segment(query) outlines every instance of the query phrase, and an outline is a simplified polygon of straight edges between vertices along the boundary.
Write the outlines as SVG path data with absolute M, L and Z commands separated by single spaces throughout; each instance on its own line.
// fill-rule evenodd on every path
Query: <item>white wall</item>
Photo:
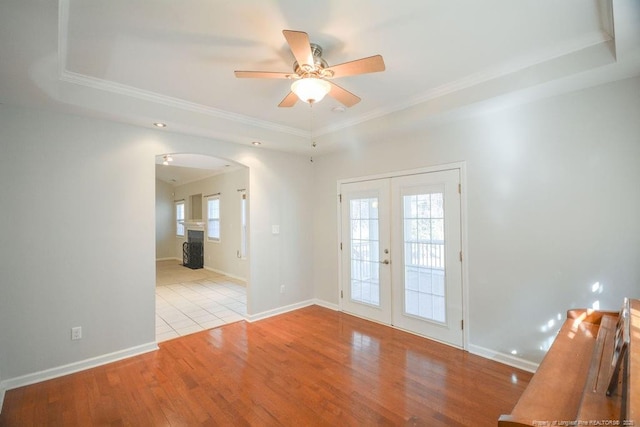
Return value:
M 156 178 L 155 184 L 156 194 L 155 200 L 156 228 L 156 259 L 175 258 L 175 244 L 173 200 L 173 186 Z
M 0 363 L 3 385 L 15 385 L 46 370 L 154 342 L 155 230 L 155 155 L 168 152 L 205 154 L 228 159 L 250 167 L 251 209 L 250 220 L 251 238 L 248 295 L 251 313 L 258 313 L 313 298 L 312 284 L 308 279 L 311 268 L 311 242 L 295 233 L 305 227 L 311 215 L 311 198 L 307 192 L 311 177 L 311 166 L 306 157 L 284 154 L 262 149 L 81 117 L 0 105 L 0 198 L 3 204 L 0 212 Z M 83 326 L 84 338 L 79 341 L 70 341 L 70 327 Z M 282 234 L 272 237 L 270 226 L 275 223 L 282 224 Z M 291 254 L 288 262 L 279 263 L 281 254 Z M 283 295 L 279 291 L 282 282 L 288 285 Z
M 258 314 L 266 311 L 270 308 L 283 307 L 313 298 L 313 282 L 309 278 L 313 271 L 312 240 L 310 236 L 310 226 L 313 216 L 313 204 L 311 164 L 308 157 L 274 156 L 266 161 L 256 159 L 250 163 L 250 209 L 250 269 L 251 297 L 248 302 L 250 313 Z M 277 286 L 253 286 L 258 279 Z M 279 225 L 280 234 L 273 234 L 272 225 Z M 280 286 L 285 286 L 285 293 L 280 293 Z
M 624 296 L 640 297 L 640 132 L 640 77 L 560 96 L 505 110 L 463 118 L 452 117 L 440 124 L 421 119 L 420 108 L 405 111 L 368 126 L 369 137 L 373 140 L 378 126 L 379 141 L 366 145 L 345 136 L 346 151 L 316 158 L 314 190 L 314 282 L 316 297 L 338 305 L 336 182 L 340 179 L 463 161 L 467 164 L 467 198 L 469 298 L 469 328 L 471 349 L 489 354 L 497 352 L 509 359 L 513 350 L 525 361 L 539 362 L 558 328 L 558 320 L 570 307 L 591 307 L 597 300 L 603 309 L 618 310 Z
M 377 143 L 365 146 L 345 134 L 346 152 L 316 158 L 313 168 L 306 157 L 104 121 L 0 105 L 0 201 L 0 237 L 0 369 L 3 385 L 14 385 L 27 375 L 154 342 L 155 228 L 155 155 L 168 152 L 208 154 L 249 166 L 250 222 L 249 312 L 255 314 L 310 300 L 313 296 L 337 304 L 337 266 L 336 183 L 337 179 L 466 160 L 467 166 L 470 344 L 506 354 L 515 349 L 524 360 L 539 361 L 556 325 L 544 332 L 547 323 L 570 307 L 591 305 L 597 299 L 605 309 L 617 309 L 623 296 L 638 296 L 640 236 L 640 169 L 637 164 L 640 157 L 640 79 L 636 78 L 471 118 L 450 121 L 440 126 L 421 122 L 418 108 L 364 125 Z M 84 339 L 70 341 L 70 327 L 83 326 Z M 595 282 L 602 284 L 602 293 L 591 292 Z M 272 234 L 272 225 L 280 225 L 280 234 Z
M 245 281 L 248 275 L 248 264 L 247 259 L 238 258 L 237 253 L 240 247 L 241 223 L 240 219 L 241 209 L 239 188 L 248 190 L 249 182 L 249 172 L 247 168 L 237 170 L 212 176 L 205 179 L 179 186 L 174 187 L 175 200 L 184 199 L 187 206 L 190 202 L 190 196 L 199 194 L 203 196 L 220 193 L 221 236 L 220 241 L 214 242 L 207 239 L 205 226 L 204 259 L 204 267 L 208 268 Z M 187 238 L 176 238 L 174 225 L 172 229 L 174 245 L 173 256 L 182 260 L 182 244 Z M 202 211 L 195 216 L 206 222 L 207 206 L 207 198 L 202 198 Z M 173 214 L 170 223 L 175 224 Z M 186 206 L 186 210 L 190 211 L 190 207 Z
M 4 380 L 148 343 L 154 341 L 154 177 L 153 164 L 147 160 L 150 146 L 138 141 L 141 135 L 107 123 L 68 116 L 58 116 L 4 107 L 0 108 L 0 137 L 3 154 L 0 159 L 0 197 L 3 201 L 0 230 L 3 241 L 0 250 L 1 291 L 0 304 L 0 360 Z M 79 341 L 70 341 L 70 327 L 82 326 L 84 338 Z

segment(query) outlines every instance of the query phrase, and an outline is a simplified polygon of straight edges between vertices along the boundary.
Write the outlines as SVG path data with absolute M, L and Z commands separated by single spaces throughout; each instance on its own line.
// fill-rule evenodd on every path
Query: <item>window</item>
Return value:
M 241 206 L 240 204 L 241 211 L 241 228 L 240 245 L 240 249 L 238 255 L 241 258 L 246 258 L 247 248 L 247 200 L 246 193 L 241 193 Z
M 214 196 L 208 197 L 207 202 L 207 232 L 208 240 L 219 241 L 220 239 L 220 198 L 218 194 Z
M 439 322 L 446 323 L 445 266 L 444 192 L 429 192 L 425 191 L 403 195 L 405 294 L 405 313 L 411 315 Z
M 175 203 L 176 221 L 176 235 L 179 237 L 184 237 L 185 233 L 184 218 L 185 220 L 185 206 L 184 201 L 180 201 Z

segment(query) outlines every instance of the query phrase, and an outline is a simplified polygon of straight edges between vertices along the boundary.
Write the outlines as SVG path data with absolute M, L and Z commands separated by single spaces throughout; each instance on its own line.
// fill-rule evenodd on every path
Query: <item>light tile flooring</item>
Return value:
M 171 260 L 167 261 L 158 261 L 156 267 L 156 340 L 159 342 L 245 319 L 246 314 L 246 289 L 243 282 L 204 269 L 192 270 L 181 265 L 179 261 Z

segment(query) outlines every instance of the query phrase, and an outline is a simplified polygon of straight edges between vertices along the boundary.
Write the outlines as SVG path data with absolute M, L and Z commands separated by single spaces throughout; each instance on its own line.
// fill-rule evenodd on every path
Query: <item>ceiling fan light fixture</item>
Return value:
M 314 77 L 308 77 L 295 81 L 291 86 L 291 91 L 297 95 L 300 100 L 309 103 L 316 103 L 322 100 L 326 94 L 330 91 L 331 87 L 330 83 L 322 79 Z

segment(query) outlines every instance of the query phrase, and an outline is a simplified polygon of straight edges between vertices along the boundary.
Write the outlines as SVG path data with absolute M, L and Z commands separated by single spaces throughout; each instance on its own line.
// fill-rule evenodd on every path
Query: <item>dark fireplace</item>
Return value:
M 183 243 L 183 265 L 192 269 L 198 269 L 203 268 L 204 258 L 203 248 L 204 240 L 204 231 L 198 230 L 187 230 L 187 241 Z

